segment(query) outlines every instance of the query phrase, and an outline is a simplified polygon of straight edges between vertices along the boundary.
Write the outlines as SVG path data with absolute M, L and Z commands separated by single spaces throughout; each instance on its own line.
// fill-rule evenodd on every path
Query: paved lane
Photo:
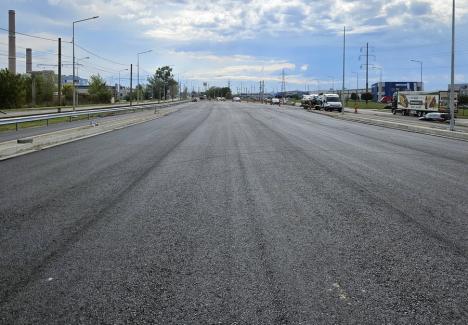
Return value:
M 295 109 L 231 103 L 195 103 L 165 118 L 2 162 L 0 197 L 0 320 L 4 323 L 236 323 L 318 324 L 437 323 L 465 324 L 468 318 L 468 143 L 341 121 Z

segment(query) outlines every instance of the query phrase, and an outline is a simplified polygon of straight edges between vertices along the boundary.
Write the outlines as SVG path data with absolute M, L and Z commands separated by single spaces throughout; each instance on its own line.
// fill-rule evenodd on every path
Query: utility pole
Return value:
M 282 72 L 282 81 L 281 86 L 282 100 L 283 105 L 284 103 L 284 96 L 286 91 L 285 78 L 285 72 L 283 67 Z
M 368 62 L 369 56 L 369 47 L 367 42 L 366 45 L 366 105 L 368 102 L 368 70 L 369 66 Z
M 61 110 L 61 106 L 62 102 L 61 100 L 62 82 L 61 76 L 62 74 L 61 69 L 62 65 L 61 60 L 61 38 L 58 38 L 58 111 L 60 114 Z
M 344 110 L 345 102 L 344 98 L 345 82 L 345 67 L 346 49 L 346 27 L 344 27 L 343 32 L 343 68 L 342 87 L 342 95 L 341 93 L 342 101 L 342 109 L 341 113 L 344 114 Z
M 452 7 L 452 33 L 451 56 L 451 79 L 450 96 L 450 100 L 449 104 L 450 106 L 450 130 L 454 132 L 455 122 L 454 115 L 455 111 L 454 104 L 454 90 L 455 68 L 455 0 L 453 0 Z
M 133 64 L 130 64 L 130 106 L 132 106 L 132 102 L 133 92 L 132 86 L 133 78 L 132 79 L 133 73 Z
M 140 97 L 140 91 L 141 93 L 140 85 L 139 68 L 139 55 L 147 53 L 152 52 L 152 50 L 149 50 L 145 51 L 137 53 L 137 104 L 139 103 Z
M 375 57 L 374 55 L 369 55 L 369 43 L 366 43 L 366 46 L 365 50 L 366 54 L 364 55 L 360 55 L 359 58 L 360 61 L 362 57 L 365 56 L 366 60 L 365 66 L 366 70 L 366 102 L 367 104 L 368 100 L 367 94 L 369 93 L 369 80 L 368 76 L 369 70 L 369 56 Z M 361 47 L 361 54 L 363 51 L 363 47 Z M 362 70 L 362 66 L 361 64 L 361 68 Z

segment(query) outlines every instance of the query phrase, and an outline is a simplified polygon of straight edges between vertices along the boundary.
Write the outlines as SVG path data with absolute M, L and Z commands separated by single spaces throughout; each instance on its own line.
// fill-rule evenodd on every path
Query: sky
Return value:
M 137 53 L 152 50 L 140 56 L 139 78 L 141 83 L 160 66 L 171 65 L 176 77 L 190 89 L 203 89 L 204 81 L 210 86 L 230 86 L 235 93 L 240 87 L 258 91 L 259 80 L 265 80 L 266 91 L 280 91 L 283 69 L 287 90 L 341 89 L 343 70 L 343 29 L 346 25 L 345 89 L 365 88 L 365 46 L 369 43 L 369 85 L 380 81 L 420 81 L 420 64 L 409 60 L 423 61 L 423 79 L 426 90 L 445 90 L 450 80 L 451 18 L 452 0 L 289 0 L 254 0 L 250 1 L 218 0 L 177 0 L 171 1 L 102 0 L 1 0 L 0 5 L 0 28 L 8 29 L 8 9 L 16 10 L 16 31 L 49 39 L 43 39 L 17 34 L 17 72 L 25 72 L 25 47 L 33 48 L 33 70 L 57 69 L 57 38 L 62 37 L 63 74 L 71 74 L 72 48 L 72 21 L 99 15 L 98 19 L 75 24 L 76 58 L 80 58 L 78 74 L 86 79 L 93 74 L 100 74 L 110 85 L 119 82 L 128 86 L 130 64 L 134 65 L 134 85 L 137 77 Z M 468 82 L 468 1 L 456 0 L 456 83 Z M 0 68 L 7 67 L 7 55 L 8 33 L 0 29 Z

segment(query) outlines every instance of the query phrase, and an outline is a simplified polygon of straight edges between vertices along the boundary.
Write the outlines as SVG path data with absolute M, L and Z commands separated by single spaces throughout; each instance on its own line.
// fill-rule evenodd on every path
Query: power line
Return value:
M 75 43 L 75 46 L 88 53 L 89 54 L 101 59 L 112 63 L 115 64 L 128 67 L 128 64 L 125 64 L 117 62 L 107 58 L 101 56 L 79 45 Z
M 54 55 L 59 55 L 57 54 L 59 53 L 55 52 L 40 50 L 36 50 L 33 48 L 31 48 L 34 54 L 35 53 L 40 53 Z M 17 48 L 25 49 L 29 49 L 27 47 L 23 47 L 23 46 L 16 45 Z M 72 58 L 72 56 L 62 54 L 61 56 L 64 57 Z M 0 43 L 1 44 L 8 45 L 7 43 L 1 42 Z
M 112 71 L 102 68 L 92 65 L 88 65 L 80 63 L 81 66 L 86 67 L 90 69 L 97 70 L 108 73 L 114 73 L 116 72 Z M 84 69 L 87 71 L 92 73 L 93 72 L 87 69 Z
M 58 39 L 53 39 L 39 36 L 27 34 L 25 33 L 15 31 L 14 34 L 17 34 L 33 38 L 45 40 L 54 42 L 58 42 Z M 5 31 L 10 33 L 11 32 L 7 29 L 3 28 L 0 27 L 0 30 Z M 63 41 L 61 42 L 72 43 L 71 41 L 70 41 Z

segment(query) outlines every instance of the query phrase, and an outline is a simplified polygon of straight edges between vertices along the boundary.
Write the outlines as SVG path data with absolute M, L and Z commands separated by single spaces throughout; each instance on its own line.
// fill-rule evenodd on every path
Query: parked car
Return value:
M 391 96 L 383 96 L 380 100 L 379 102 L 385 104 L 391 104 L 393 100 L 393 97 Z
M 432 112 L 430 113 L 428 113 L 423 116 L 419 118 L 419 120 L 430 121 L 444 122 L 450 119 L 450 115 L 446 113 L 442 113 Z
M 278 98 L 272 98 L 271 101 L 271 105 L 280 105 L 280 99 Z

